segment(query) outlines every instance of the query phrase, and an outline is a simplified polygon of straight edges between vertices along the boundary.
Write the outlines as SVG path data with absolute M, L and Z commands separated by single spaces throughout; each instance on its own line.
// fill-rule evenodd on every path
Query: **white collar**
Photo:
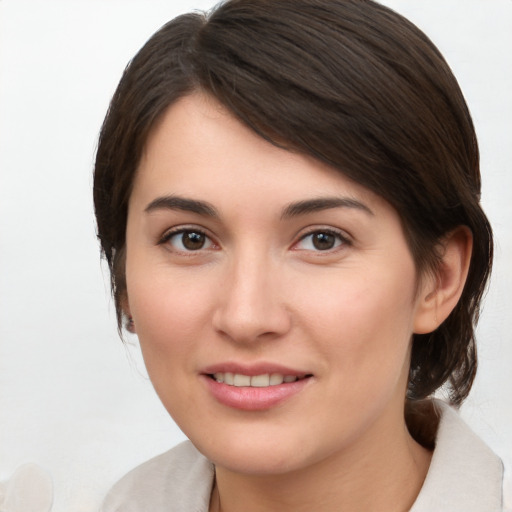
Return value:
M 440 422 L 436 438 L 436 445 L 428 473 L 419 495 L 410 512 L 502 512 L 503 463 L 471 430 L 460 417 L 456 411 L 443 402 L 436 400 L 435 403 L 441 415 Z

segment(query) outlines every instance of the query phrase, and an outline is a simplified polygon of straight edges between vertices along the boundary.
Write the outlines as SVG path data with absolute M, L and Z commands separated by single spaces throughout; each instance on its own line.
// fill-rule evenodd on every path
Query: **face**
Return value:
M 127 232 L 127 310 L 132 315 L 150 378 L 165 407 L 192 442 L 220 467 L 249 474 L 280 473 L 307 467 L 325 459 L 345 456 L 404 429 L 403 406 L 408 374 L 411 336 L 420 313 L 415 266 L 396 211 L 383 199 L 312 158 L 275 147 L 248 130 L 210 97 L 194 93 L 171 106 L 149 137 L 136 177 L 129 205 Z

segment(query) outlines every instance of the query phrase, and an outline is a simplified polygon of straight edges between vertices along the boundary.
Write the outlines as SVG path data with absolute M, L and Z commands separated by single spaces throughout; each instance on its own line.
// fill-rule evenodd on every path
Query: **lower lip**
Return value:
M 266 410 L 281 404 L 296 395 L 308 385 L 311 380 L 310 376 L 291 383 L 285 383 L 278 385 L 263 387 L 238 387 L 220 383 L 208 376 L 201 375 L 206 384 L 210 392 L 218 402 L 232 408 L 249 411 L 259 411 Z

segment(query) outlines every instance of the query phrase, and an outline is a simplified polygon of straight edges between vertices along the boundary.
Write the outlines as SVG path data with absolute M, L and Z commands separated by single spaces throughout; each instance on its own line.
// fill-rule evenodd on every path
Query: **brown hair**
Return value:
M 474 245 L 468 278 L 460 301 L 446 321 L 430 335 L 414 335 L 408 392 L 409 399 L 425 398 L 446 383 L 453 403 L 460 404 L 469 392 L 477 369 L 474 331 L 480 303 L 490 271 L 493 251 L 491 227 L 479 204 L 480 194 L 479 155 L 474 126 L 457 82 L 436 46 L 414 25 L 386 7 L 369 0 L 229 0 L 207 14 L 187 14 L 174 19 L 155 33 L 129 64 L 114 95 L 100 134 L 95 167 L 94 197 L 99 239 L 111 272 L 111 281 L 120 329 L 122 322 L 122 301 L 126 294 L 124 259 L 127 207 L 136 170 L 150 130 L 169 105 L 197 89 L 212 95 L 255 132 L 276 145 L 310 154 L 383 197 L 398 211 L 419 272 L 436 269 L 438 242 L 457 226 L 466 225 L 472 232 Z

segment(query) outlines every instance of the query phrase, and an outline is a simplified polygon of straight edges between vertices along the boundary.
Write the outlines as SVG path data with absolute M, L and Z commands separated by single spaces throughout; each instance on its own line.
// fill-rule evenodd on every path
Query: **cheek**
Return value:
M 149 371 L 155 365 L 173 364 L 196 346 L 204 334 L 211 314 L 211 302 L 207 292 L 208 287 L 203 286 L 204 282 L 201 276 L 186 279 L 178 273 L 171 273 L 164 268 L 156 268 L 153 272 L 149 266 L 127 266 L 127 279 L 129 303 L 145 360 Z
M 303 315 L 310 330 L 310 336 L 323 339 L 318 348 L 338 367 L 339 375 L 352 375 L 349 378 L 363 381 L 373 374 L 376 378 L 379 373 L 394 375 L 401 371 L 410 346 L 414 316 L 414 285 L 415 273 L 413 263 L 401 269 L 390 269 L 388 273 L 372 272 L 368 269 L 360 272 L 352 271 L 340 276 L 338 280 L 323 283 L 308 294 L 302 305 Z
M 180 419 L 187 418 L 187 411 L 191 408 L 198 409 L 197 396 L 190 385 L 190 377 L 196 370 L 195 355 L 201 350 L 201 342 L 207 338 L 207 325 L 209 317 L 209 302 L 198 286 L 188 286 L 176 276 L 169 276 L 162 272 L 156 272 L 154 276 L 147 272 L 127 274 L 129 300 L 144 361 L 149 377 L 158 396 L 169 413 L 181 425 Z

